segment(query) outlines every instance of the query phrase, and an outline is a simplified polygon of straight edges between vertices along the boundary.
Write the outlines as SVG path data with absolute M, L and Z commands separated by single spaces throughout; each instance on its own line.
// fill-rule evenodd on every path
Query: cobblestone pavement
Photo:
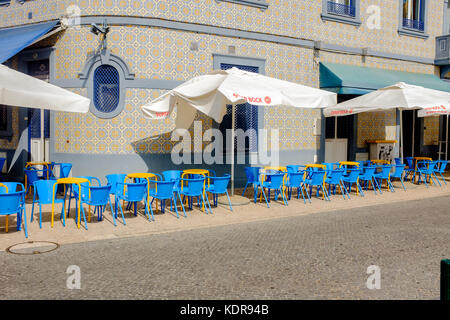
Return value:
M 90 299 L 268 299 L 439 299 L 439 263 L 442 258 L 450 258 L 450 219 L 449 196 L 396 203 L 263 221 L 129 238 L 97 241 L 64 245 L 50 253 L 28 256 L 0 253 L 0 299 L 22 298 L 27 299 Z M 370 264 L 381 267 L 381 290 L 366 289 L 367 268 Z M 81 267 L 81 290 L 66 289 L 67 269 L 70 264 Z

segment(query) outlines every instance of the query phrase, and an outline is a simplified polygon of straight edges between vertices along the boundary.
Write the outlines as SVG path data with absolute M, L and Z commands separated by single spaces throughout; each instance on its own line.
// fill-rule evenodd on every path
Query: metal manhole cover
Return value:
M 6 252 L 13 254 L 22 255 L 31 255 L 47 253 L 55 250 L 59 248 L 60 246 L 58 243 L 49 241 L 29 241 L 27 242 L 15 244 L 7 248 Z

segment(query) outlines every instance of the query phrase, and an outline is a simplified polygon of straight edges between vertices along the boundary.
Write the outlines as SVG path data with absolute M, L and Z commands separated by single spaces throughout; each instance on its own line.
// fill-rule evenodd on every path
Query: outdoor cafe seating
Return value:
M 104 214 L 110 211 L 113 223 L 116 227 L 120 212 L 122 223 L 126 225 L 126 212 L 130 211 L 135 217 L 141 211 L 149 221 L 155 221 L 155 213 L 164 214 L 169 208 L 179 219 L 179 208 L 183 211 L 184 218 L 188 216 L 188 210 L 193 210 L 195 202 L 201 212 L 212 215 L 211 203 L 214 208 L 219 205 L 218 196 L 223 195 L 227 199 L 229 210 L 234 211 L 228 190 L 231 178 L 229 174 L 217 176 L 214 170 L 201 168 L 180 170 L 166 170 L 161 173 L 124 173 L 110 174 L 105 177 L 106 183 L 102 185 L 101 178 L 90 176 L 69 177 L 73 166 L 69 163 L 50 163 L 43 169 L 35 164 L 28 163 L 24 171 L 26 186 L 16 182 L 0 182 L 0 215 L 17 215 L 17 230 L 24 228 L 25 235 L 28 236 L 28 227 L 26 221 L 25 195 L 33 190 L 32 197 L 30 223 L 35 219 L 35 206 L 39 205 L 39 228 L 42 228 L 43 214 L 43 205 L 52 205 L 51 224 L 53 228 L 55 203 L 61 206 L 61 212 L 59 216 L 62 226 L 66 227 L 72 201 L 75 201 L 75 220 L 79 229 L 82 219 L 86 230 L 91 220 L 91 207 L 95 208 L 93 214 L 98 222 L 103 221 Z M 395 164 L 377 160 L 347 161 L 313 164 L 292 164 L 284 166 L 252 167 L 245 167 L 246 184 L 243 189 L 242 196 L 246 194 L 247 188 L 253 187 L 253 202 L 256 204 L 264 199 L 267 207 L 271 208 L 270 201 L 275 201 L 287 206 L 290 201 L 303 200 L 304 204 L 311 203 L 314 188 L 318 200 L 331 200 L 338 192 L 345 199 L 349 199 L 352 190 L 364 197 L 364 190 L 373 190 L 375 194 L 382 194 L 382 186 L 394 193 L 394 181 L 398 180 L 406 192 L 405 184 L 411 176 L 410 183 L 424 183 L 427 187 L 447 185 L 444 175 L 448 160 L 434 160 L 424 157 L 408 157 L 402 164 L 400 158 L 395 159 Z M 60 173 L 55 175 L 57 165 Z M 89 208 L 86 216 L 85 205 Z M 57 187 L 64 184 L 64 189 Z

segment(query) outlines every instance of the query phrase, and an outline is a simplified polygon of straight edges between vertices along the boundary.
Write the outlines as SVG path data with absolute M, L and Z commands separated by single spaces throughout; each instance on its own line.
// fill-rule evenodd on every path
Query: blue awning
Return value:
M 0 63 L 4 62 L 18 53 L 30 45 L 35 41 L 46 34 L 55 27 L 58 21 L 49 22 L 11 28 L 0 29 Z
M 330 63 L 320 63 L 320 88 L 340 94 L 351 94 L 362 95 L 378 89 L 392 85 L 399 82 L 404 82 L 409 84 L 416 85 L 432 89 L 450 92 L 450 83 L 442 80 L 434 74 L 413 73 L 374 68 Z

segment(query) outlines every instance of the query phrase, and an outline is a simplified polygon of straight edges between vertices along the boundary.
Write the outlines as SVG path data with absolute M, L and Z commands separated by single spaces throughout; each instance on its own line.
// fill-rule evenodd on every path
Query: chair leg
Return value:
M 442 185 L 434 172 L 433 173 L 432 175 L 436 178 L 435 179 L 438 183 L 441 188 L 442 186 Z
M 447 183 L 444 177 L 440 171 L 439 174 L 442 178 L 442 179 L 445 184 L 446 186 L 447 184 Z
M 206 202 L 209 208 L 210 213 L 212 214 L 212 212 L 208 196 L 207 191 L 205 194 L 206 198 Z
M 406 187 L 405 186 L 402 178 L 400 178 L 400 181 L 403 187 L 404 191 L 406 191 Z
M 356 182 L 357 190 L 358 188 L 360 192 L 362 197 L 366 196 L 365 195 L 359 183 L 360 182 Z
M 65 227 L 66 226 L 65 217 L 65 203 L 63 200 L 62 206 L 62 210 L 61 214 L 63 222 L 63 226 Z
M 181 196 L 177 191 L 177 195 L 180 201 L 181 205 L 184 215 L 184 217 L 187 217 L 184 206 L 183 202 L 181 198 Z
M 328 193 L 325 187 L 323 186 L 322 185 L 322 189 L 325 195 L 325 198 L 329 201 L 331 201 L 329 197 Z
M 248 185 L 248 182 L 247 182 L 242 193 L 242 195 L 243 197 L 245 193 Z
M 226 193 L 228 200 L 231 212 L 232 210 L 233 212 L 231 201 L 227 190 L 226 189 Z
M 269 203 L 269 202 L 264 191 L 264 187 L 261 186 L 262 195 L 263 195 L 266 202 L 268 208 L 270 208 Z
M 23 207 L 22 206 L 23 215 L 24 229 L 25 237 L 28 238 L 27 221 L 26 214 L 26 210 L 25 203 Z
M 144 202 L 145 210 L 146 214 L 148 217 L 149 221 L 154 221 L 154 216 L 152 207 L 148 205 L 147 201 L 148 197 L 146 196 L 145 195 Z M 149 210 L 149 206 L 150 208 L 150 213 Z M 150 216 L 151 213 L 151 218 Z M 162 203 L 161 204 L 162 206 Z M 136 207 L 136 204 L 135 205 Z
M 85 229 L 88 230 L 88 228 L 86 218 L 85 212 L 83 206 L 81 202 L 80 204 L 80 208 L 83 215 L 83 220 L 85 225 Z
M 117 224 L 115 216 L 115 211 L 114 213 L 113 209 L 110 198 L 109 197 L 108 202 L 110 206 L 111 213 L 113 218 L 113 222 L 114 226 L 117 226 Z M 105 206 L 106 208 L 106 205 Z
M 177 203 L 176 198 L 174 194 L 172 194 L 172 198 L 171 203 L 173 202 L 173 206 L 175 210 L 177 217 L 179 220 L 179 216 L 177 207 Z M 172 209 L 172 204 L 171 206 L 171 211 Z
M 40 201 L 39 203 L 39 224 L 41 230 L 42 228 L 42 207 Z M 54 214 L 52 211 L 52 219 L 53 221 L 53 216 Z
M 120 205 L 120 199 L 117 199 L 117 201 L 115 203 L 120 210 L 122 217 L 122 219 L 125 226 L 126 224 L 126 222 L 124 217 L 123 206 Z M 116 219 L 117 217 L 117 211 L 118 211 L 116 208 Z

